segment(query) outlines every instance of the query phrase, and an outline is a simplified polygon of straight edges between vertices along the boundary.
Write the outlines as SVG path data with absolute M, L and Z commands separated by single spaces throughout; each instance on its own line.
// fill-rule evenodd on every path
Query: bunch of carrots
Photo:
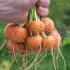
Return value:
M 44 17 L 44 18 L 39 17 L 36 11 L 36 6 L 34 5 L 30 10 L 29 14 L 27 18 L 26 22 L 22 23 L 24 22 L 18 24 L 10 23 L 7 24 L 4 30 L 4 34 L 6 39 L 7 39 L 7 44 L 6 42 L 7 46 L 7 47 L 9 51 L 11 54 L 22 55 L 28 53 L 26 54 L 33 52 L 31 51 L 38 52 L 40 49 L 41 51 L 46 50 L 54 50 L 58 49 L 61 43 L 61 37 L 57 30 L 56 29 L 54 25 L 54 23 L 52 19 L 48 17 Z
M 16 55 L 25 55 L 33 52 L 37 54 L 35 59 L 34 60 L 29 66 L 30 67 L 27 67 L 28 68 L 23 70 L 27 70 L 30 69 L 30 68 L 37 60 L 40 53 L 40 52 L 50 50 L 52 52 L 52 56 L 55 70 L 59 67 L 56 66 L 56 62 L 55 61 L 57 60 L 59 55 L 57 54 L 60 54 L 64 62 L 64 70 L 66 70 L 66 65 L 65 60 L 60 49 L 61 41 L 61 37 L 54 24 L 54 22 L 51 18 L 47 17 L 45 17 L 41 18 L 37 13 L 36 8 L 37 10 L 36 5 L 35 5 L 30 9 L 29 14 L 25 21 L 24 22 L 15 24 L 16 23 L 8 23 L 5 28 L 4 31 L 4 33 L 6 40 L 7 47 L 10 53 L 13 55 L 15 54 Z M 56 60 L 55 59 L 53 51 L 55 50 L 59 51 L 57 53 Z M 24 67 L 25 69 L 27 65 L 26 63 L 26 66 Z M 24 62 L 23 63 L 25 66 Z

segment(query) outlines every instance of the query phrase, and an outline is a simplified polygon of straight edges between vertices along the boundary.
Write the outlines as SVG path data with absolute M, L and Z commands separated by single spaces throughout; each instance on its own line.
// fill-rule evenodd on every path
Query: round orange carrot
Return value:
M 4 30 L 5 37 L 9 40 L 11 40 L 15 42 L 24 42 L 25 40 L 28 36 L 28 31 L 24 28 L 14 25 L 16 24 L 11 24 L 9 25 L 8 23 Z
M 36 21 L 32 21 L 30 24 L 30 30 L 34 33 L 38 33 L 36 32 L 40 33 L 44 31 L 45 27 L 43 23 L 44 22 L 38 21 L 34 20 Z
M 51 33 L 54 29 L 54 23 L 51 19 L 47 17 L 48 18 L 41 18 L 41 20 L 44 24 L 45 26 L 45 30 L 47 34 Z

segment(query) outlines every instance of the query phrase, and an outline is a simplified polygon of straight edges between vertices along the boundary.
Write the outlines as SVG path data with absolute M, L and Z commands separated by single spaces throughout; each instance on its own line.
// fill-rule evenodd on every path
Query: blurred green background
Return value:
M 51 0 L 51 3 L 49 7 L 49 15 L 48 15 L 54 22 L 57 30 L 58 30 L 62 37 L 62 43 L 61 48 L 62 46 L 61 50 L 66 61 L 66 69 L 69 70 L 70 70 L 70 0 Z M 12 56 L 9 54 L 7 49 L 6 46 L 1 50 L 0 51 L 0 70 L 9 70 L 9 67 L 12 61 Z M 47 55 L 47 54 L 46 52 L 46 57 L 44 59 L 39 65 L 37 70 L 55 70 L 52 68 L 54 68 L 51 55 Z M 2 22 L 0 22 L 0 47 L 4 41 L 5 38 L 4 37 L 3 31 L 6 24 Z M 63 64 L 64 64 L 62 59 L 63 58 L 59 57 L 58 64 L 59 65 L 58 70 L 64 70 L 64 68 Z M 14 63 L 11 68 L 11 70 L 16 70 L 14 69 L 19 70 L 20 70 L 17 65 L 18 64 Z M 20 65 L 22 63 L 21 58 L 22 57 L 17 57 L 19 61 Z M 29 70 L 35 70 L 34 67 L 34 66 Z M 30 55 L 30 59 L 32 56 L 34 55 Z M 42 55 L 43 56 L 44 56 L 43 52 Z

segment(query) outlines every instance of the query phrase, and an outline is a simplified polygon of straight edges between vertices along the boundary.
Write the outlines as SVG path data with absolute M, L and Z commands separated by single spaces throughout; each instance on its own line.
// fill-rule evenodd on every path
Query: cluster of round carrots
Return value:
M 8 23 L 5 28 L 4 31 L 5 38 L 7 39 L 7 47 L 12 54 L 24 54 L 32 52 L 30 51 L 35 51 L 36 52 L 40 50 L 42 51 L 43 50 L 57 49 L 60 45 L 61 43 L 61 37 L 57 30 L 55 28 L 53 20 L 52 21 L 49 17 L 39 18 L 38 17 L 36 10 L 36 6 L 35 5 L 30 9 L 29 13 L 28 20 L 26 20 L 25 24 L 19 23 L 21 24 Z
M 58 54 L 60 54 L 64 62 L 64 67 L 65 67 L 64 69 L 66 70 L 65 60 L 60 50 L 61 41 L 61 37 L 59 33 L 54 25 L 54 23 L 52 19 L 48 17 L 44 17 L 42 18 L 38 16 L 36 11 L 36 7 L 35 5 L 30 9 L 29 14 L 27 18 L 24 22 L 23 24 L 23 22 L 18 24 L 10 23 L 7 24 L 4 30 L 4 34 L 7 41 L 7 43 L 6 41 L 7 47 L 10 53 L 14 55 L 14 54 L 16 55 L 20 55 L 27 54 L 33 52 L 35 52 L 37 54 L 35 59 L 34 60 L 29 66 L 27 70 L 34 64 L 32 63 L 35 63 L 38 58 L 38 55 L 39 57 L 41 51 L 51 50 L 52 54 L 53 61 L 55 70 L 56 70 L 57 67 L 55 61 L 54 57 L 53 50 L 58 50 L 57 57 L 56 57 L 58 60 Z M 25 60 L 25 57 L 24 58 Z
M 23 54 L 28 53 L 32 51 L 39 51 L 40 48 L 42 52 L 42 50 L 44 50 L 57 49 L 60 45 L 61 41 L 61 37 L 57 30 L 55 29 L 54 22 L 48 17 L 44 17 L 46 18 L 42 18 L 39 20 L 34 20 L 31 22 L 30 23 L 28 19 L 23 27 L 20 27 L 20 26 L 13 23 L 11 23 L 7 24 L 4 30 L 4 33 L 7 40 L 7 47 L 12 54 Z

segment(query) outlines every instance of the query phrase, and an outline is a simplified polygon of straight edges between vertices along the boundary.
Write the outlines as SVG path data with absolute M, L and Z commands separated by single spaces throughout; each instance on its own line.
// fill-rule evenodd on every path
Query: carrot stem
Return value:
M 27 18 L 24 20 L 25 21 L 18 24 L 19 27 L 23 27 L 25 24 L 28 18 Z
M 46 32 L 42 32 L 41 36 L 44 38 L 46 38 L 47 37 L 45 33 Z

